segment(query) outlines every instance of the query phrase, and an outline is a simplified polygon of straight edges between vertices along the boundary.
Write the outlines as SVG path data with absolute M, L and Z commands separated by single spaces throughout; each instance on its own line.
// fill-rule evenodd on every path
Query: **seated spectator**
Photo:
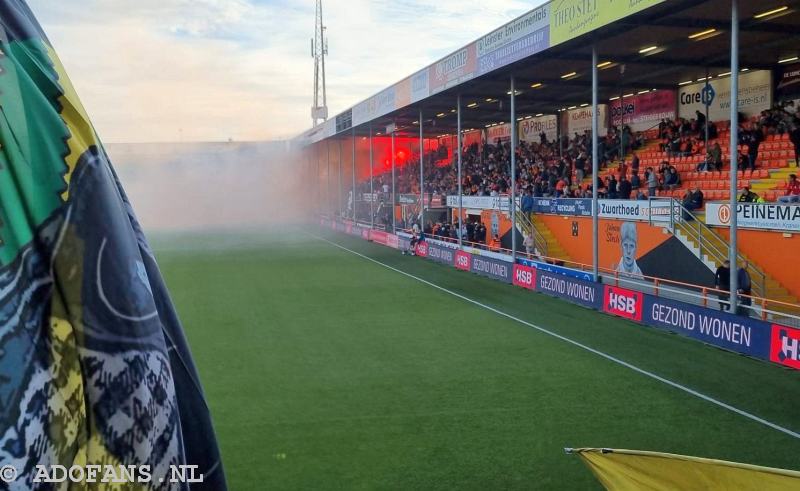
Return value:
M 752 193 L 749 186 L 744 186 L 742 194 L 738 197 L 738 202 L 743 202 L 754 203 L 759 201 L 759 197 L 756 193 Z
M 664 186 L 669 189 L 673 190 L 680 186 L 680 179 L 679 175 L 677 171 L 674 167 L 670 167 L 664 178 Z
M 779 197 L 778 201 L 782 203 L 800 203 L 800 182 L 795 174 L 790 174 L 785 196 Z
M 683 218 L 688 221 L 694 220 L 694 216 L 689 212 L 697 210 L 702 208 L 704 204 L 704 196 L 698 185 L 692 190 L 687 190 L 683 198 L 682 204 L 686 211 L 683 214 Z

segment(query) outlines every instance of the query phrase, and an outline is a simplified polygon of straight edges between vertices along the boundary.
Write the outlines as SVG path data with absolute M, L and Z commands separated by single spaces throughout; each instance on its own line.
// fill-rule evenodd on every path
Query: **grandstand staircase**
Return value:
M 537 214 L 532 214 L 532 224 L 542 238 L 546 246 L 545 251 L 542 251 L 544 256 L 550 259 L 557 260 L 571 261 L 571 258 L 558 241 L 555 236 Z
M 696 223 L 705 223 L 705 212 L 695 212 L 696 222 L 675 223 L 674 235 L 712 271 L 725 259 L 725 253 L 729 247 L 728 240 L 711 228 L 706 226 L 696 226 Z M 798 299 L 792 295 L 783 285 L 764 271 L 758 268 L 755 262 L 740 252 L 740 261 L 747 261 L 752 266 L 748 269 L 753 283 L 753 291 L 755 295 L 787 303 L 798 304 Z

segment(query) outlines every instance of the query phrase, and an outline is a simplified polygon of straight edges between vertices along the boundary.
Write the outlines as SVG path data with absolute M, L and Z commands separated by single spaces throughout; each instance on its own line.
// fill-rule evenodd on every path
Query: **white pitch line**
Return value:
M 743 410 L 653 373 L 576 341 L 492 307 L 421 278 L 391 266 L 334 242 L 318 236 L 312 235 L 312 237 L 355 255 L 420 282 L 482 308 L 561 340 L 646 376 L 730 411 L 744 417 L 793 437 L 800 440 L 800 433 L 796 432 Z

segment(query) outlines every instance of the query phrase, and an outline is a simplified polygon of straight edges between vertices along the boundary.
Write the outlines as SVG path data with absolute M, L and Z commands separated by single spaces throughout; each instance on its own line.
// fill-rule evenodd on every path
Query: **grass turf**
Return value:
M 797 469 L 800 441 L 530 328 L 305 235 L 280 233 L 268 238 L 191 237 L 156 246 L 160 264 L 186 329 L 213 414 L 231 489 L 591 489 L 599 487 L 577 457 L 563 454 L 563 446 L 597 446 L 664 451 Z M 800 430 L 800 374 L 543 296 L 338 234 L 325 234 L 329 239 L 393 266 L 561 334 L 791 429 Z

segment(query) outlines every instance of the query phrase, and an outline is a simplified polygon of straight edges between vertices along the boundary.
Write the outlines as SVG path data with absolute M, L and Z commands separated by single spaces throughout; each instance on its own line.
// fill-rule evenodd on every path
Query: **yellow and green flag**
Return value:
M 24 0 L 0 0 L 0 470 L 0 489 L 116 489 L 225 490 L 225 480 L 211 419 L 186 341 L 153 256 L 106 153 L 55 52 Z M 109 468 L 134 468 L 140 476 L 137 483 L 39 484 L 36 476 L 60 466 L 64 468 L 102 466 L 100 476 Z M 174 482 L 187 474 L 185 466 L 193 466 L 194 483 Z
M 790 489 L 800 489 L 800 472 L 703 458 L 664 453 L 615 449 L 579 448 L 566 451 L 578 454 L 606 489 L 613 491 L 626 491 L 723 490 L 784 491 Z

